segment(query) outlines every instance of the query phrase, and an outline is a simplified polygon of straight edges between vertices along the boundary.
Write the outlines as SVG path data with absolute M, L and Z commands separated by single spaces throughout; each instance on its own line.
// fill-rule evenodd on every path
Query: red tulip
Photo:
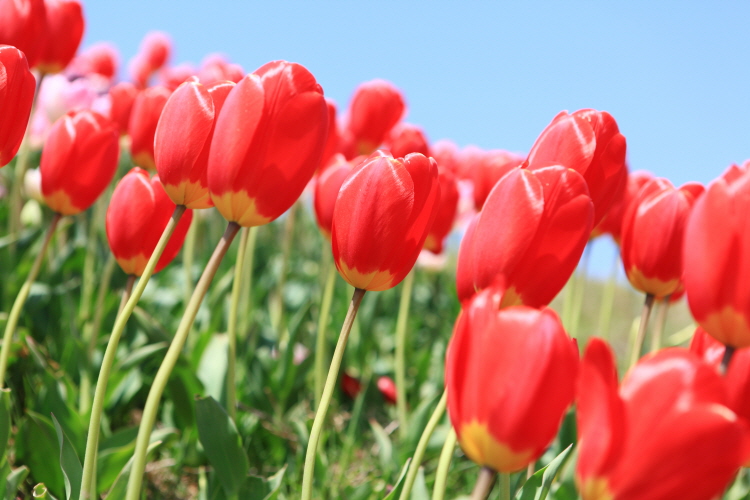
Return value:
M 157 86 L 145 89 L 138 93 L 133 103 L 128 128 L 128 134 L 131 139 L 131 156 L 134 164 L 150 170 L 155 170 L 154 149 L 154 138 L 157 125 L 163 109 L 171 94 L 170 90 L 162 86 Z
M 109 92 L 110 100 L 110 118 L 118 127 L 120 134 L 124 135 L 128 133 L 128 129 L 131 113 L 135 99 L 138 94 L 136 87 L 131 82 L 120 82 L 110 88 Z
M 144 38 L 141 43 L 138 54 L 129 62 L 129 70 L 131 78 L 138 87 L 143 88 L 148 85 L 148 80 L 154 72 L 166 65 L 171 55 L 172 48 L 172 44 L 169 36 L 162 32 L 150 32 Z
M 436 216 L 429 230 L 424 246 L 425 249 L 435 254 L 442 254 L 444 241 L 452 229 L 456 217 L 459 195 L 456 177 L 452 171 L 438 164 L 438 179 L 440 186 L 440 198 Z
M 389 377 L 385 376 L 378 377 L 377 386 L 387 404 L 395 405 L 397 401 L 397 391 L 395 383 L 393 379 Z
M 750 211 L 750 173 L 744 173 L 739 169 L 733 169 L 711 183 L 707 191 L 696 203 L 687 223 L 683 248 L 684 268 L 684 281 L 690 308 L 695 320 L 712 336 L 724 344 L 737 348 L 750 347 L 750 262 L 746 257 L 750 251 L 750 219 L 747 215 Z
M 46 12 L 44 0 L 0 0 L 0 44 L 7 44 L 16 47 L 24 53 L 29 67 L 33 68 L 37 64 L 43 45 L 45 34 L 45 20 Z
M 205 85 L 210 86 L 217 83 L 229 81 L 235 83 L 239 82 L 243 77 L 245 73 L 238 64 L 230 63 L 221 54 L 211 54 L 202 61 L 198 74 L 199 81 Z
M 659 178 L 650 181 L 644 185 L 623 216 L 621 249 L 623 262 L 627 276 L 633 287 L 645 293 L 661 298 L 679 290 L 683 272 L 682 252 L 684 231 L 688 216 L 697 198 L 703 193 L 704 189 L 699 183 L 688 183 L 676 190 L 667 179 Z
M 459 176 L 459 152 L 457 146 L 452 141 L 443 139 L 435 142 L 431 147 L 431 155 L 436 161 L 440 168 L 446 168 L 458 176 Z
M 385 290 L 396 286 L 411 270 L 422 248 L 437 211 L 440 194 L 436 162 L 416 153 L 397 159 L 378 151 L 354 168 L 341 186 L 334 210 L 332 229 L 332 252 L 339 272 L 348 283 L 357 288 L 372 291 Z
M 750 444 L 747 428 L 726 405 L 726 388 L 723 380 L 714 369 L 685 349 L 668 349 L 644 358 L 629 372 L 618 391 L 615 360 L 606 343 L 599 339 L 591 339 L 582 362 L 578 388 L 577 411 L 579 438 L 579 456 L 576 472 L 576 481 L 583 500 L 708 500 L 720 494 L 745 460 L 750 456 Z
M 522 164 L 524 158 L 516 154 L 501 150 L 483 151 L 477 148 L 465 148 L 462 154 L 463 168 L 468 178 L 472 180 L 475 209 L 481 211 L 490 192 L 500 179 L 509 172 Z
M 42 152 L 40 163 L 42 193 L 47 204 L 51 209 L 63 215 L 72 215 L 87 209 L 105 189 L 115 174 L 119 153 L 119 141 L 115 125 L 109 120 L 95 112 L 89 110 L 71 111 L 55 122 L 50 131 Z
M 208 184 L 214 204 L 224 217 L 243 226 L 263 225 L 279 217 L 296 201 L 313 175 L 321 160 L 328 130 L 328 112 L 321 87 L 310 72 L 301 65 L 284 61 L 276 61 L 267 64 L 241 80 L 229 94 L 217 120 L 210 150 L 208 169 Z
M 607 214 L 594 229 L 592 232 L 592 238 L 596 237 L 602 234 L 610 234 L 616 243 L 620 244 L 621 238 L 623 217 L 628 207 L 632 202 L 642 187 L 653 178 L 652 173 L 645 171 L 635 171 L 628 175 L 625 192 L 612 206 Z
M 325 237 L 330 240 L 333 220 L 334 208 L 339 191 L 344 181 L 352 169 L 352 164 L 344 159 L 343 155 L 338 154 L 328 167 L 316 178 L 314 193 L 314 209 L 318 226 Z
M 74 74 L 79 75 L 87 75 L 94 74 L 99 75 L 109 80 L 114 79 L 117 74 L 119 63 L 119 55 L 117 49 L 111 44 L 105 42 L 95 44 L 89 47 L 82 53 L 74 59 L 70 66 L 73 67 Z
M 0 167 L 9 163 L 18 151 L 28 123 L 36 86 L 35 79 L 30 70 L 23 52 L 13 46 L 5 45 L 0 45 L 0 108 L 2 112 L 0 116 Z
M 82 7 L 78 0 L 45 0 L 46 12 L 46 28 L 37 66 L 42 73 L 57 73 L 63 70 L 71 61 L 75 55 L 83 35 L 85 25 Z
M 212 204 L 208 188 L 207 169 L 210 147 L 216 120 L 226 98 L 234 86 L 232 82 L 224 82 L 207 87 L 193 80 L 180 85 L 169 98 L 161 114 L 155 134 L 155 163 L 166 192 L 174 203 L 192 208 L 209 208 Z
M 328 130 L 326 136 L 326 143 L 320 164 L 319 171 L 324 171 L 332 162 L 335 156 L 338 152 L 339 144 L 340 139 L 336 119 L 337 109 L 335 103 L 332 99 L 326 98 L 326 102 L 328 113 Z
M 575 269 L 588 239 L 593 221 L 593 206 L 584 180 L 576 171 L 560 166 L 552 166 L 533 171 L 517 168 L 508 173 L 497 183 L 488 197 L 483 209 L 475 218 L 467 229 L 459 250 L 457 274 L 457 288 L 459 300 L 466 301 L 477 291 L 493 285 L 503 291 L 502 307 L 521 304 L 537 307 L 548 304 L 562 288 Z
M 578 364 L 578 352 L 575 342 L 567 336 L 556 313 L 547 307 L 540 310 L 519 306 L 498 310 L 494 291 L 487 290 L 475 296 L 458 317 L 447 353 L 445 383 L 448 399 L 448 412 L 460 444 L 467 456 L 476 463 L 503 472 L 513 472 L 521 469 L 538 459 L 555 437 L 566 410 L 573 402 Z
M 595 225 L 601 221 L 609 210 L 613 202 L 622 196 L 627 177 L 627 168 L 625 163 L 626 143 L 614 119 L 609 113 L 588 109 L 583 109 L 570 114 L 564 111 L 558 114 L 542 133 L 532 147 L 527 160 L 530 169 L 541 168 L 553 164 L 566 166 L 579 172 L 586 180 L 595 209 L 594 221 Z
M 411 153 L 420 153 L 428 157 L 432 156 L 428 141 L 422 129 L 415 125 L 402 122 L 393 127 L 386 140 L 384 146 L 395 158 L 404 157 Z
M 350 376 L 347 372 L 343 372 L 340 384 L 341 384 L 341 388 L 345 395 L 354 400 L 361 391 L 361 383 L 357 378 Z
M 392 83 L 382 80 L 374 80 L 360 84 L 355 91 L 350 102 L 347 119 L 346 132 L 351 135 L 352 149 L 347 155 L 347 159 L 359 155 L 368 155 L 372 153 L 382 144 L 390 130 L 399 122 L 405 111 L 406 105 L 402 94 Z
M 137 167 L 123 177 L 117 185 L 112 195 L 106 218 L 106 229 L 110 248 L 118 263 L 125 273 L 130 275 L 141 276 L 175 208 L 175 204 L 171 201 L 162 187 L 158 175 L 149 180 L 149 173 Z M 170 263 L 179 252 L 192 220 L 192 211 L 186 209 L 153 272 L 157 273 Z

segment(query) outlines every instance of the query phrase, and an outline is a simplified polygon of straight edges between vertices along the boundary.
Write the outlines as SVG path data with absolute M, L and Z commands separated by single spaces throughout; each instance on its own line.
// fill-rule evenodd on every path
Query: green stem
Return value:
M 502 472 L 498 474 L 499 478 L 500 500 L 510 500 L 511 496 L 511 478 L 509 473 Z
M 579 272 L 575 278 L 578 281 L 573 294 L 571 317 L 569 333 L 572 337 L 578 337 L 580 321 L 582 313 L 583 302 L 587 280 L 591 249 L 591 242 L 585 247 L 581 261 L 579 265 Z
M 399 426 L 399 433 L 402 439 L 406 438 L 408 427 L 408 414 L 406 396 L 405 360 L 406 342 L 406 333 L 415 272 L 413 269 L 405 278 L 401 290 L 400 304 L 397 319 L 395 339 L 395 377 L 397 404 L 397 411 Z
M 328 409 L 331 401 L 350 331 L 360 304 L 365 293 L 365 290 L 357 288 L 354 292 L 333 356 L 324 388 L 321 400 L 314 419 L 308 443 L 304 465 L 302 489 L 302 500 L 312 500 L 315 462 L 322 429 Z M 126 500 L 138 500 L 135 498 Z
M 184 285 L 184 304 L 188 304 L 191 294 L 191 290 L 193 287 L 193 267 L 197 234 L 200 224 L 200 219 L 196 217 L 194 218 L 199 220 L 194 220 L 187 232 L 183 248 L 183 268 L 185 284 Z
M 252 286 L 255 248 L 259 226 L 254 226 L 249 229 L 248 241 L 246 245 L 245 256 L 245 262 L 242 268 L 246 270 L 246 277 L 242 281 L 241 297 L 240 302 L 247 305 L 250 310 L 247 314 L 242 314 L 238 319 L 239 326 L 238 330 L 243 336 L 247 334 L 249 327 L 253 302 L 251 292 Z
M 457 436 L 452 426 L 451 426 L 446 437 L 439 459 L 437 467 L 432 499 L 435 500 L 444 500 L 446 491 L 447 481 L 447 477 L 457 441 Z
M 148 446 L 152 430 L 155 423 L 160 400 L 172 371 L 178 360 L 201 303 L 218 268 L 232 241 L 241 227 L 235 222 L 230 222 L 206 266 L 196 286 L 168 350 L 151 386 L 144 409 L 136 441 L 136 446 L 126 494 L 126 500 L 139 500 L 142 482 L 146 464 Z
M 670 296 L 667 296 L 658 301 L 658 310 L 653 333 L 652 331 L 650 352 L 655 352 L 661 348 L 663 333 L 666 325 L 667 315 L 670 304 Z
M 485 500 L 493 488 L 496 477 L 496 472 L 488 467 L 482 467 L 471 495 L 471 500 Z M 503 494 L 501 498 L 505 500 L 509 498 Z
M 80 499 L 89 498 L 89 494 L 94 482 L 99 434 L 108 381 L 115 357 L 119 341 L 127 322 L 142 294 L 155 268 L 157 263 L 186 208 L 182 205 L 177 205 L 156 246 L 137 285 L 126 302 L 118 314 L 105 350 L 94 394 L 94 401 L 92 407 L 83 466 Z
M 327 358 L 327 330 L 332 302 L 335 280 L 337 272 L 334 263 L 328 260 L 328 271 L 318 321 L 316 339 L 316 344 L 314 365 L 315 387 L 315 408 L 317 409 L 320 405 L 325 377 L 325 366 Z
M 236 419 L 236 384 L 235 380 L 236 360 L 237 316 L 239 305 L 243 268 L 245 261 L 245 253 L 247 245 L 249 232 L 249 228 L 246 227 L 241 230 L 239 246 L 236 259 L 234 278 L 231 295 L 228 325 L 228 359 L 226 385 L 226 405 L 228 414 L 234 422 Z
M 282 245 L 282 256 L 280 272 L 274 300 L 272 304 L 273 309 L 271 317 L 272 323 L 272 327 L 276 330 L 280 343 L 287 341 L 287 332 L 285 331 L 284 316 L 284 307 L 283 294 L 289 262 L 289 258 L 294 234 L 294 229 L 298 202 L 295 202 L 290 209 L 285 221 Z
M 409 499 L 413 485 L 416 479 L 419 468 L 421 464 L 430 438 L 445 412 L 447 401 L 447 391 L 444 390 L 442 395 L 425 428 L 419 440 L 405 478 L 404 485 L 398 500 L 405 500 Z
M 609 278 L 604 287 L 600 309 L 599 320 L 599 333 L 603 339 L 609 339 L 609 331 L 611 324 L 612 313 L 614 306 L 614 302 L 617 280 L 617 275 L 620 264 L 619 250 L 615 253 Z
M 51 221 L 41 247 L 37 254 L 30 271 L 17 296 L 14 302 L 8 317 L 3 337 L 2 347 L 0 351 L 0 389 L 5 387 L 4 383 L 13 335 L 20 317 L 21 312 L 29 295 L 32 285 L 39 273 L 49 244 L 62 215 L 56 213 Z
M 367 392 L 370 385 L 372 374 L 372 363 L 365 364 L 365 372 L 361 378 L 362 389 L 356 398 L 349 422 L 338 464 L 338 473 L 336 478 L 333 482 L 338 493 L 337 497 L 341 497 L 340 489 L 343 489 L 343 479 L 351 460 L 353 448 L 357 440 L 358 435 L 357 433 L 362 413 Z M 356 325 L 356 321 L 353 327 L 353 332 Z
M 96 300 L 94 314 L 90 333 L 88 349 L 88 359 L 91 360 L 98 341 L 104 309 L 104 303 L 111 281 L 112 276 L 117 265 L 114 255 L 110 253 L 102 274 L 100 285 Z
M 89 318 L 91 307 L 91 301 L 94 287 L 96 252 L 96 233 L 94 219 L 94 215 L 91 213 L 91 218 L 87 221 L 88 225 L 86 245 L 86 254 L 84 260 L 82 281 L 81 288 L 81 297 L 78 320 L 81 324 L 85 324 Z
M 638 330 L 631 354 L 630 367 L 634 366 L 640 357 L 641 352 L 645 336 L 646 329 L 654 301 L 654 295 L 650 294 L 646 294 L 641 316 Z

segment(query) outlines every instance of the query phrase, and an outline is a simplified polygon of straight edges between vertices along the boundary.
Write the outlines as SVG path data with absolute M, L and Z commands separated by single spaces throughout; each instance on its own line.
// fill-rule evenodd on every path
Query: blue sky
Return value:
M 460 146 L 471 145 L 525 152 L 558 111 L 590 107 L 611 112 L 627 139 L 630 169 L 647 169 L 678 184 L 693 180 L 707 183 L 731 163 L 750 159 L 750 38 L 747 27 L 750 3 L 730 2 L 508 2 L 282 1 L 266 2 L 192 1 L 123 1 L 98 0 L 84 3 L 87 24 L 84 47 L 96 41 L 111 41 L 121 50 L 123 79 L 127 61 L 136 52 L 142 36 L 151 29 L 169 32 L 176 48 L 172 63 L 198 62 L 209 53 L 222 52 L 248 72 L 273 59 L 285 59 L 301 63 L 311 70 L 328 94 L 343 108 L 358 83 L 375 78 L 389 79 L 404 91 L 409 106 L 407 120 L 422 126 L 432 141 L 448 137 Z

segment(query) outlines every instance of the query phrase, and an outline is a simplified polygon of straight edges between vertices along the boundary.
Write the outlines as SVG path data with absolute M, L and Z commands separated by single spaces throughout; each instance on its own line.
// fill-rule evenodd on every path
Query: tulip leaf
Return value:
M 196 403 L 196 420 L 199 438 L 209 462 L 212 466 L 227 496 L 231 496 L 237 493 L 241 485 L 245 482 L 249 469 L 249 463 L 235 424 L 225 411 L 211 396 L 204 398 L 197 398 Z
M 10 390 L 6 389 L 2 389 L 0 392 L 0 464 L 5 463 L 6 459 L 6 449 L 10 435 L 11 425 L 11 413 Z
M 133 461 L 133 457 L 131 456 L 117 477 L 112 487 L 107 496 L 107 500 L 124 500 L 126 495 L 126 490 Z M 154 450 L 160 445 L 162 444 L 162 441 L 153 441 L 147 449 L 147 457 L 149 457 Z
M 66 497 L 67 500 L 77 500 L 80 492 L 82 476 L 82 467 L 79 459 L 70 441 L 63 431 L 59 423 L 54 414 L 51 414 L 57 437 L 60 449 L 59 459 L 62 472 L 64 477 Z
M 39 483 L 33 488 L 32 492 L 32 496 L 34 499 L 49 500 L 57 500 L 48 490 L 44 483 Z
M 246 479 L 239 493 L 238 497 L 247 500 L 275 500 L 278 496 L 287 467 L 287 464 L 275 474 L 269 478 L 265 478 L 257 476 L 251 476 Z
M 5 498 L 16 498 L 19 487 L 25 480 L 29 473 L 29 468 L 22 466 L 10 472 L 5 479 Z
M 393 500 L 398 499 L 400 495 L 404 485 L 404 481 L 412 458 L 408 458 L 402 468 L 402 469 L 396 484 L 388 495 L 383 500 Z
M 51 458 L 59 455 L 59 448 L 55 429 L 49 419 L 28 409 L 22 420 L 15 438 L 17 462 L 26 464 L 33 473 L 34 480 L 42 482 L 45 488 L 59 495 L 65 492 L 64 479 L 57 461 Z
M 390 437 L 383 427 L 375 420 L 371 419 L 369 423 L 373 432 L 374 437 L 379 447 L 379 457 L 383 475 L 384 477 L 388 477 L 391 472 L 394 460 L 393 451 L 393 446 Z
M 551 487 L 552 483 L 560 468 L 565 464 L 571 453 L 573 446 L 572 443 L 547 465 L 532 475 L 518 492 L 515 496 L 516 500 L 545 500 Z

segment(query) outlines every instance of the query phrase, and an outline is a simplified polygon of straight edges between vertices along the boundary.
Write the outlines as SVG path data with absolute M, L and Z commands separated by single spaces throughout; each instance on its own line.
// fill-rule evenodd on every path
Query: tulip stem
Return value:
M 720 371 L 722 375 L 726 375 L 732 358 L 735 352 L 735 348 L 726 344 L 724 353 L 722 358 L 720 367 Z
M 314 364 L 315 368 L 314 376 L 315 386 L 315 409 L 319 408 L 325 380 L 325 365 L 327 358 L 327 330 L 332 302 L 334 288 L 336 275 L 336 267 L 333 262 L 329 259 L 327 263 L 329 268 L 327 274 L 317 326 L 315 356 Z
M 132 466 L 126 493 L 126 500 L 139 500 L 142 482 L 146 464 L 147 452 L 152 430 L 155 423 L 160 400 L 169 378 L 178 360 L 201 303 L 215 275 L 224 256 L 240 228 L 236 222 L 229 222 L 224 234 L 219 242 L 207 264 L 196 286 L 163 361 L 159 368 L 149 391 L 137 437 Z
M 401 290 L 400 304 L 397 319 L 395 339 L 395 374 L 397 411 L 399 427 L 399 433 L 402 439 L 405 439 L 408 429 L 408 414 L 406 396 L 405 357 L 406 343 L 406 332 L 413 286 L 415 271 L 411 270 L 405 278 Z
M 471 496 L 471 500 L 485 500 L 489 495 L 494 485 L 496 478 L 496 472 L 488 467 L 485 466 L 481 469 L 473 490 Z
M 436 475 L 434 484 L 432 500 L 444 500 L 446 491 L 448 474 L 457 441 L 457 434 L 451 425 L 446 437 L 439 459 L 436 471 Z
M 646 329 L 654 302 L 654 294 L 646 294 L 636 338 L 633 346 L 631 355 L 630 366 L 634 366 L 640 357 L 642 348 L 644 341 Z
M 55 213 L 48 228 L 41 247 L 36 256 L 29 273 L 18 294 L 9 313 L 3 337 L 2 347 L 0 351 L 0 389 L 6 387 L 4 383 L 10 352 L 10 348 L 15 330 L 20 317 L 21 312 L 29 295 L 32 285 L 39 273 L 49 244 L 62 215 Z
M 111 279 L 117 264 L 114 255 L 110 253 L 102 274 L 100 285 L 97 296 L 95 306 L 91 329 L 89 334 L 88 359 L 91 360 L 96 347 L 99 336 L 103 314 L 104 303 L 111 281 Z M 122 309 L 118 309 L 118 316 L 120 311 Z
M 669 295 L 658 301 L 658 308 L 655 326 L 651 338 L 650 352 L 655 352 L 661 348 L 663 333 L 665 328 L 668 310 L 670 306 L 670 297 Z
M 574 277 L 577 283 L 573 290 L 572 297 L 572 306 L 570 326 L 568 330 L 569 334 L 574 338 L 578 338 L 580 321 L 582 313 L 583 301 L 587 282 L 588 272 L 591 250 L 591 244 L 590 242 L 585 246 L 579 267 L 580 270 Z
M 404 485 L 398 500 L 409 500 L 412 488 L 417 476 L 418 470 L 421 465 L 429 440 L 445 412 L 447 401 L 447 392 L 445 389 L 425 428 L 419 440 L 404 481 Z
M 228 324 L 228 360 L 226 380 L 226 405 L 228 414 L 231 419 L 236 422 L 236 384 L 235 380 L 236 360 L 237 317 L 242 280 L 242 276 L 245 260 L 245 253 L 247 245 L 249 232 L 249 228 L 245 227 L 241 230 L 239 245 L 234 272 L 234 279 L 232 288 Z
M 121 301 L 121 309 L 118 314 L 105 350 L 95 390 L 89 425 L 82 475 L 81 489 L 79 497 L 83 499 L 89 498 L 89 493 L 93 485 L 95 474 L 99 434 L 108 381 L 115 357 L 119 341 L 126 324 L 142 294 L 155 268 L 157 263 L 186 208 L 182 205 L 177 205 L 174 210 L 151 256 L 137 285 L 123 306 Z
M 191 289 L 193 289 L 193 270 L 196 240 L 197 238 L 197 234 L 200 228 L 200 218 L 196 217 L 198 219 L 191 223 L 186 236 L 183 247 L 183 270 L 185 283 L 184 284 L 184 303 L 186 306 L 189 301 L 191 293 Z
M 259 226 L 253 226 L 249 228 L 248 240 L 245 251 L 245 261 L 243 268 L 246 273 L 245 279 L 241 280 L 242 282 L 240 303 L 246 304 L 249 310 L 238 318 L 238 331 L 245 335 L 247 334 L 249 327 L 249 320 L 251 315 L 253 303 L 251 291 L 252 289 L 253 273 L 255 249 Z M 254 342 L 249 342 L 249 349 L 254 349 Z
M 609 338 L 609 332 L 611 325 L 611 321 L 617 282 L 617 275 L 620 264 L 620 257 L 619 250 L 615 253 L 609 277 L 603 288 L 598 325 L 599 335 L 605 340 Z
M 345 320 L 336 345 L 324 387 L 320 403 L 316 412 L 309 438 L 304 465 L 302 489 L 302 500 L 312 500 L 315 462 L 322 429 L 329 405 L 333 394 L 348 338 L 350 332 L 360 304 L 365 293 L 364 289 L 355 288 Z M 129 499 L 126 500 L 137 500 L 137 498 Z

